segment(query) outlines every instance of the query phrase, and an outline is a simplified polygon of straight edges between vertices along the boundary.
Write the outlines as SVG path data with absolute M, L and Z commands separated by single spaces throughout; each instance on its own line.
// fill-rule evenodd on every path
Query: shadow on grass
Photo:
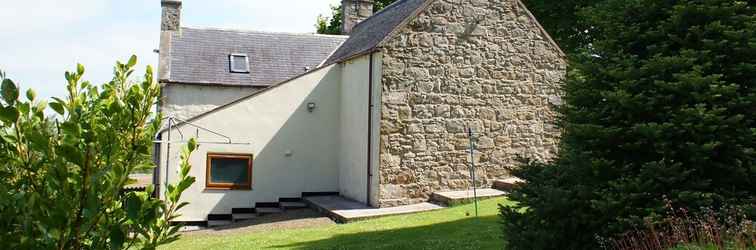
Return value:
M 339 234 L 327 239 L 274 246 L 278 248 L 309 249 L 390 249 L 394 250 L 403 249 L 504 249 L 504 243 L 498 221 L 499 217 L 494 215 L 476 218 L 470 217 L 453 221 L 422 226 L 344 234 Z
M 208 228 L 204 231 L 214 231 L 220 233 L 227 231 L 232 231 L 236 229 L 254 229 L 252 227 L 260 226 L 260 228 L 288 228 L 286 227 L 297 228 L 297 227 L 285 224 L 288 222 L 311 219 L 317 219 L 322 218 L 332 223 L 329 219 L 320 213 L 309 208 L 304 209 L 293 209 L 287 210 L 283 213 L 266 215 L 243 221 L 236 222 L 229 225 Z M 279 223 L 279 227 L 275 225 Z

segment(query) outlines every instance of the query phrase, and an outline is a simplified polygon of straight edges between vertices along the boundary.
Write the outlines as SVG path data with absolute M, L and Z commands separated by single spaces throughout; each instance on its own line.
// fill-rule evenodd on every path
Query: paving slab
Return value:
M 426 202 L 417 204 L 401 206 L 381 208 L 376 208 L 339 196 L 315 196 L 305 197 L 304 200 L 320 211 L 327 214 L 336 221 L 342 223 L 346 223 L 361 220 L 386 216 L 421 212 L 435 210 L 444 208 L 444 206 Z
M 438 203 L 447 205 L 451 206 L 473 202 L 474 197 L 474 193 L 472 189 L 468 190 L 439 192 L 433 192 L 431 199 L 432 200 Z M 484 188 L 482 189 L 478 189 L 474 192 L 477 193 L 478 200 L 496 197 L 503 196 L 508 193 L 497 189 L 489 188 Z

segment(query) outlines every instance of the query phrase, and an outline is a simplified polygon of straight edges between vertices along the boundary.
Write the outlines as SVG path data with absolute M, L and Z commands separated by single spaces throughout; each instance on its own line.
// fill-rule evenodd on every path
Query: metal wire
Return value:
M 172 140 L 171 133 L 175 125 L 187 125 L 197 129 L 196 134 L 198 139 L 199 135 L 199 129 L 221 137 L 225 138 L 227 142 L 215 142 L 209 141 L 197 142 L 203 144 L 213 144 L 236 145 L 249 145 L 252 143 L 240 143 L 232 142 L 231 138 L 218 132 L 212 130 L 192 123 L 182 119 L 177 118 L 172 115 L 161 119 L 162 120 L 168 119 L 168 125 L 167 129 L 168 137 L 164 142 L 160 136 L 161 132 L 156 133 L 155 137 L 153 142 L 161 144 L 166 143 L 166 163 L 164 175 L 165 175 L 165 183 L 168 184 L 168 176 L 170 164 L 171 155 L 170 154 L 171 148 L 171 144 L 180 143 L 186 143 L 189 141 L 184 139 L 184 136 L 180 129 L 176 129 L 180 136 L 180 139 L 177 141 Z M 160 187 L 160 183 L 156 184 L 158 191 Z M 179 124 L 175 124 L 178 120 Z M 160 195 L 158 192 L 158 197 Z M 157 179 L 159 180 L 159 176 Z

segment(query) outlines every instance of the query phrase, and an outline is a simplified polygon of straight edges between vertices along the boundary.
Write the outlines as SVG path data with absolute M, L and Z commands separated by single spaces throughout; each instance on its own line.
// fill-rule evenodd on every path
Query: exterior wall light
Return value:
M 314 102 L 310 102 L 308 103 L 307 104 L 307 108 L 309 112 L 314 112 L 312 111 L 316 108 L 316 104 Z

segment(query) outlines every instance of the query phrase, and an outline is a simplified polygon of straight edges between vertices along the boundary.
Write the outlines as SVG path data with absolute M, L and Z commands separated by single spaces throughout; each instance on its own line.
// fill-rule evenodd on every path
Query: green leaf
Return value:
M 128 218 L 132 220 L 135 220 L 139 218 L 139 214 L 142 204 L 142 202 L 140 198 L 135 195 L 132 194 L 127 197 L 126 202 L 126 209 Z
M 8 122 L 15 122 L 17 121 L 19 117 L 19 113 L 17 109 L 11 106 L 8 107 L 0 108 L 0 120 Z
M 182 163 L 181 166 L 181 175 L 182 177 L 187 176 L 189 172 L 191 169 L 191 165 Z
M 80 76 L 84 74 L 85 70 L 83 65 L 77 63 L 77 74 Z
M 17 87 L 13 82 L 12 80 L 6 78 L 2 81 L 2 85 L 0 87 L 0 91 L 2 94 L 3 99 L 9 104 L 13 104 L 18 98 L 19 94 L 19 91 Z
M 71 145 L 64 145 L 66 144 L 62 145 L 59 151 L 62 156 L 72 163 L 82 166 L 84 165 L 84 158 L 80 150 L 77 148 Z
M 111 249 L 121 249 L 123 246 L 124 241 L 125 237 L 125 234 L 121 228 L 117 226 L 112 226 L 110 232 L 110 243 Z
M 35 91 L 32 89 L 28 89 L 26 93 L 26 96 L 29 101 L 33 101 L 35 99 L 36 95 Z
M 187 202 L 183 202 L 179 204 L 176 208 L 176 210 L 179 210 L 184 207 L 190 204 Z
M 177 187 L 178 193 L 180 193 L 187 189 L 189 187 L 195 182 L 195 178 L 193 177 L 187 177 L 187 178 L 181 181 Z
M 191 138 L 188 143 L 187 146 L 189 152 L 190 152 L 194 151 L 197 147 L 197 143 L 195 139 L 193 138 Z
M 61 115 L 63 115 L 65 111 L 63 106 L 61 103 L 57 102 L 53 102 L 49 103 L 49 105 L 55 112 Z
M 136 55 L 132 55 L 129 60 L 127 64 L 128 67 L 132 67 L 137 64 L 137 59 Z
M 30 107 L 29 103 L 18 103 L 17 106 L 18 111 L 23 114 L 28 114 L 30 110 L 31 107 Z

